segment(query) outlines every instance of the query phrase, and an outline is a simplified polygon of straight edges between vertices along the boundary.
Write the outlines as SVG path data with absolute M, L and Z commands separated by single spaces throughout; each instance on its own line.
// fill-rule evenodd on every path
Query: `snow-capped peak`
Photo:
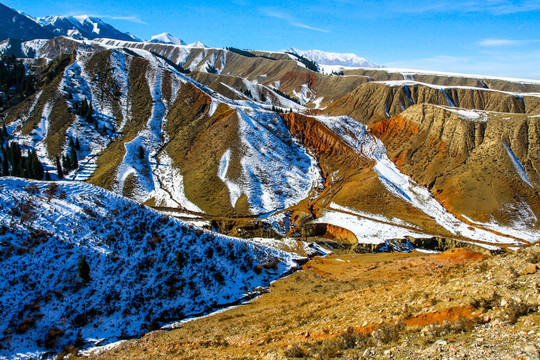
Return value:
M 327 52 L 319 50 L 310 50 L 304 51 L 292 48 L 287 51 L 289 51 L 302 56 L 310 60 L 315 62 L 320 65 L 335 65 L 347 67 L 368 67 L 379 68 L 383 66 L 371 62 L 364 58 L 360 57 L 353 53 L 341 53 Z
M 186 45 L 186 43 L 180 39 L 166 32 L 159 34 L 151 37 L 150 42 L 155 43 L 159 43 L 177 45 Z
M 203 43 L 199 41 L 196 42 L 192 43 L 191 43 L 187 45 L 188 47 L 201 48 L 206 48 L 206 45 Z
M 50 30 L 57 36 L 67 36 L 78 39 L 84 39 L 107 38 L 128 41 L 139 41 L 141 40 L 130 34 L 124 33 L 96 17 L 85 15 L 81 15 L 77 16 L 49 16 L 36 19 L 39 24 L 45 28 Z
M 83 15 L 79 16 L 73 16 L 73 18 L 77 20 L 80 24 L 84 24 L 86 22 L 92 23 L 103 24 L 103 23 L 100 19 L 93 17 L 88 16 L 90 15 Z

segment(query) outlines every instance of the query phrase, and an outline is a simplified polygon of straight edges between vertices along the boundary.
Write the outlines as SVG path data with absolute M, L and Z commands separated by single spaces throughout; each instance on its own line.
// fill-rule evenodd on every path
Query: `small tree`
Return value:
M 142 145 L 138 147 L 138 158 L 141 160 L 145 159 L 144 158 L 145 150 L 144 152 L 144 148 Z
M 90 277 L 90 268 L 84 256 L 81 256 L 78 263 L 78 274 L 85 284 L 89 282 L 90 282 L 91 278 Z
M 69 158 L 70 168 L 74 169 L 78 168 L 78 162 L 77 153 L 75 149 L 76 148 L 71 148 L 70 154 Z
M 176 253 L 175 260 L 177 264 L 181 271 L 182 268 L 183 269 L 186 259 L 184 255 L 181 251 L 177 251 Z
M 52 201 L 51 200 L 59 190 L 59 185 L 55 182 L 50 182 L 45 192 L 48 202 Z
M 56 159 L 56 164 L 58 177 L 59 179 L 63 179 L 64 176 L 62 167 L 60 161 L 59 156 L 57 156 Z

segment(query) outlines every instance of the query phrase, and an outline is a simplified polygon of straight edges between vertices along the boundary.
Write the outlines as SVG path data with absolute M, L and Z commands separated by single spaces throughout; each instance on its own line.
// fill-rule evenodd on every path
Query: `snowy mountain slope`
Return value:
M 396 74 L 377 69 L 357 69 L 331 76 L 308 70 L 286 54 L 242 51 L 237 49 L 192 48 L 188 46 L 103 39 L 85 42 L 60 37 L 47 42 L 33 41 L 22 44 L 39 56 L 56 59 L 60 53 L 75 50 L 77 55 L 62 76 L 53 97 L 49 88 L 37 100 L 37 105 L 27 107 L 6 117 L 8 128 L 29 147 L 36 146 L 40 156 L 52 172 L 56 154 L 67 154 L 70 137 L 81 137 L 81 149 L 78 153 L 80 168 L 67 177 L 91 182 L 146 203 L 158 206 L 182 207 L 194 211 L 212 211 L 212 215 L 229 214 L 260 215 L 298 204 L 324 181 L 333 186 L 334 170 L 355 177 L 345 190 L 329 189 L 340 192 L 341 199 L 350 198 L 352 203 L 337 202 L 361 211 L 384 211 L 385 201 L 393 198 L 391 218 L 414 207 L 407 216 L 434 219 L 429 208 L 402 188 L 407 181 L 397 179 L 406 174 L 448 210 L 458 217 L 462 215 L 481 223 L 518 221 L 521 212 L 514 210 L 518 203 L 528 204 L 532 213 L 537 214 L 534 191 L 537 181 L 534 134 L 538 123 L 532 116 L 515 122 L 515 139 L 507 142 L 511 152 L 504 151 L 505 166 L 510 168 L 513 174 L 522 174 L 519 181 L 532 184 L 525 196 L 514 201 L 509 197 L 479 216 L 449 206 L 444 197 L 432 187 L 435 179 L 422 181 L 423 171 L 406 172 L 401 166 L 409 161 L 406 148 L 389 158 L 398 165 L 400 174 L 391 181 L 380 169 L 394 175 L 389 162 L 371 172 L 371 163 L 377 163 L 376 156 L 356 155 L 365 159 L 359 166 L 367 171 L 351 171 L 353 163 L 344 157 L 331 157 L 337 141 L 346 144 L 354 150 L 355 136 L 365 136 L 366 128 L 358 129 L 357 122 L 380 125 L 377 134 L 388 146 L 393 137 L 385 125 L 388 117 L 405 113 L 406 109 L 425 103 L 452 108 L 442 114 L 445 118 L 476 119 L 456 127 L 456 136 L 440 131 L 445 136 L 436 149 L 455 154 L 456 144 L 446 144 L 447 139 L 464 138 L 462 150 L 481 144 L 485 130 L 493 126 L 490 112 L 537 113 L 540 107 L 537 94 L 498 90 L 509 85 L 490 80 L 442 78 L 418 78 L 403 80 Z M 349 117 L 315 119 L 333 134 L 321 130 L 310 140 L 315 148 L 296 144 L 289 125 L 280 122 L 290 110 L 297 114 L 349 114 Z M 85 99 L 91 101 L 97 126 L 74 114 L 76 103 Z M 447 230 L 442 235 L 457 234 L 453 225 L 440 219 L 437 226 Z M 325 146 L 330 145 L 316 160 L 309 151 Z M 326 167 L 332 171 L 315 176 L 313 169 Z M 498 210 L 510 213 L 507 217 L 490 217 Z M 447 183 L 442 194 L 456 188 L 456 183 Z M 414 133 L 418 128 L 406 122 L 403 128 Z M 71 118 L 58 132 L 59 120 Z M 477 187 L 469 186 L 460 190 L 464 194 Z M 358 76 L 348 76 L 349 72 L 364 71 Z M 295 104 L 294 94 L 305 106 Z M 361 193 L 365 194 L 363 204 L 358 198 Z M 64 137 L 51 142 L 51 136 Z M 312 111 L 313 106 L 326 110 Z M 186 68 L 193 72 L 186 76 Z
M 36 19 L 45 28 L 51 29 L 56 36 L 66 36 L 81 40 L 83 39 L 106 38 L 130 41 L 142 41 L 131 34 L 121 32 L 109 24 L 98 18 L 85 15 L 80 16 L 50 16 Z
M 128 33 L 122 32 L 102 20 L 98 18 L 85 15 L 81 16 L 51 16 L 39 18 L 34 18 L 18 12 L 1 4 L 0 5 L 0 41 L 9 38 L 18 39 L 24 41 L 38 39 L 51 39 L 57 36 L 67 36 L 76 39 L 81 39 L 108 38 L 129 41 L 141 41 L 140 39 Z
M 0 41 L 10 38 L 22 40 L 29 40 L 39 38 L 52 38 L 54 35 L 51 30 L 43 27 L 32 18 L 24 14 L 18 12 L 0 3 Z
M 499 228 L 500 234 L 495 234 L 480 228 L 473 228 L 469 225 L 459 220 L 445 209 L 425 187 L 420 186 L 409 177 L 401 172 L 397 166 L 388 158 L 385 147 L 381 141 L 369 133 L 366 126 L 347 117 L 335 117 L 317 116 L 316 119 L 337 134 L 358 154 L 374 161 L 373 170 L 377 173 L 380 180 L 387 190 L 435 219 L 436 222 L 453 234 L 471 239 L 487 242 L 506 244 L 521 244 L 513 238 L 515 231 L 509 228 Z M 519 233 L 519 238 L 529 242 L 533 242 L 540 238 L 540 231 L 523 229 Z
M 294 256 L 257 244 L 204 231 L 178 220 L 170 218 L 92 185 L 76 182 L 46 183 L 3 177 L 0 181 L 0 274 L 0 308 L 3 320 L 0 324 L 0 357 L 14 358 L 49 351 L 57 351 L 67 344 L 78 342 L 78 347 L 98 341 L 102 344 L 127 336 L 137 335 L 166 323 L 237 301 L 254 288 L 266 285 L 295 267 Z M 83 256 L 88 264 L 90 281 L 85 282 L 78 272 L 78 264 Z
M 30 116 L 40 115 L 44 129 L 55 125 L 59 119 L 51 119 L 52 109 L 65 101 L 72 112 L 80 102 L 88 101 L 93 106 L 92 122 L 79 115 L 73 115 L 73 122 L 65 126 L 65 137 L 59 150 L 62 155 L 69 155 L 69 139 L 79 139 L 81 148 L 77 153 L 79 168 L 65 177 L 71 179 L 91 181 L 142 202 L 153 200 L 157 206 L 179 206 L 199 212 L 201 207 L 185 196 L 182 161 L 173 161 L 167 151 L 173 151 L 175 142 L 169 143 L 182 128 L 167 129 L 169 114 L 186 105 L 175 100 L 188 82 L 211 105 L 200 114 L 209 120 L 220 115 L 214 113 L 220 105 L 238 112 L 233 125 L 239 130 L 234 133 L 235 150 L 241 166 L 241 173 L 225 176 L 237 186 L 240 192 L 232 194 L 227 202 L 234 208 L 238 198 L 244 194 L 247 198 L 249 212 L 257 214 L 273 211 L 301 202 L 313 187 L 317 188 L 320 182 L 316 163 L 303 149 L 294 142 L 280 117 L 270 110 L 270 105 L 243 100 L 235 101 L 224 97 L 186 77 L 165 61 L 143 49 L 135 49 L 128 53 L 123 50 L 114 50 L 96 54 L 80 51 L 64 72 L 54 97 L 48 102 L 44 97 L 36 99 L 42 106 L 28 108 Z M 48 146 L 46 136 L 37 137 L 23 132 L 28 119 L 24 118 L 7 123 L 11 133 L 30 147 L 37 147 L 39 157 L 47 164 L 50 172 L 55 173 L 54 159 L 59 153 Z M 245 80 L 244 85 L 260 100 L 259 92 L 266 91 L 269 99 L 277 98 L 277 104 L 299 109 L 298 105 L 257 84 Z M 108 171 L 102 173 L 102 158 L 106 158 L 114 145 L 122 148 L 121 153 L 115 153 L 114 165 L 108 160 Z M 143 98 L 148 104 L 144 113 L 137 113 L 134 102 Z M 223 153 L 216 159 L 215 172 L 206 174 L 218 181 L 218 164 Z M 112 93 L 104 93 L 103 84 L 95 79 L 104 77 Z M 187 127 L 187 136 L 204 136 L 205 132 L 194 132 Z M 130 82 L 139 82 L 140 86 L 130 86 Z M 104 184 L 100 179 L 110 179 L 114 180 Z M 175 181 L 167 177 L 176 174 Z M 200 160 L 211 163 L 209 159 Z
M 154 43 L 158 43 L 176 45 L 187 45 L 184 41 L 166 32 L 160 34 L 152 36 L 149 42 Z
M 230 161 L 230 149 L 226 151 L 221 158 L 218 173 L 220 178 L 227 184 L 230 194 L 231 205 L 233 206 L 242 194 L 246 194 L 250 204 L 250 209 L 252 213 L 258 214 L 271 212 L 291 206 L 306 198 L 312 188 L 320 188 L 321 180 L 316 161 L 300 146 L 294 142 L 281 118 L 270 112 L 253 109 L 237 109 L 240 142 L 236 150 L 240 155 L 241 175 L 233 179 L 228 179 L 227 172 Z
M 327 52 L 319 50 L 310 50 L 304 51 L 293 48 L 292 47 L 289 51 L 305 57 L 310 60 L 315 62 L 319 65 L 329 65 L 333 66 L 336 65 L 346 67 L 357 67 L 378 68 L 382 67 L 363 58 L 351 53 L 341 53 Z

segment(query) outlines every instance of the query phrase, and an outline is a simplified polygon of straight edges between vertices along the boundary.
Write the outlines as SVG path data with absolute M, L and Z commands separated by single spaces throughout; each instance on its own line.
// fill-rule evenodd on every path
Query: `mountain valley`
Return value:
M 1 88 L 0 124 L 3 166 L 0 181 L 0 245 L 2 314 L 0 356 L 9 359 L 56 355 L 62 350 L 95 358 L 289 358 L 293 357 L 346 358 L 409 358 L 439 340 L 472 350 L 465 334 L 484 330 L 497 350 L 493 326 L 512 334 L 526 333 L 521 347 L 538 341 L 538 246 L 540 225 L 540 81 L 510 79 L 385 68 L 355 55 L 291 49 L 279 52 L 208 47 L 200 42 L 189 44 L 166 32 L 145 41 L 91 16 L 32 18 L 0 4 L 0 47 L 7 74 L 24 65 L 25 73 Z M 144 335 L 106 351 L 79 353 L 72 346 L 82 349 Z M 177 321 L 241 303 L 238 308 L 183 324 Z M 399 334 L 386 342 L 377 338 L 384 327 L 399 324 Z M 526 309 L 509 322 L 509 303 L 519 301 Z M 35 180 L 21 179 L 36 162 L 43 168 Z M 463 328 L 434 329 L 444 322 L 467 321 Z M 462 288 L 478 283 L 476 294 L 460 294 Z M 411 253 L 365 254 L 390 248 Z M 85 261 L 90 267 L 91 280 L 78 270 Z M 439 320 L 414 323 L 416 319 L 444 314 Z M 417 301 L 415 309 L 398 311 L 399 306 Z M 389 291 L 386 301 L 393 313 L 376 297 Z M 267 315 L 260 325 L 255 318 L 258 311 Z M 355 343 L 332 350 L 341 340 Z M 269 287 L 270 293 L 245 303 Z M 1 25 L 14 18 L 19 27 Z M 509 358 L 523 349 L 505 351 Z M 399 278 L 394 286 L 384 276 Z M 529 265 L 536 271 L 518 273 Z M 292 313 L 297 322 L 285 323 Z M 462 315 L 452 318 L 449 308 Z

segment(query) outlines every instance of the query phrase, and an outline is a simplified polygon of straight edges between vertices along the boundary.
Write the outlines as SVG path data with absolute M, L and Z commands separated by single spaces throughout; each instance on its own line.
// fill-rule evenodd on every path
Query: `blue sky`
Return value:
M 253 1 L 249 0 L 220 1 L 202 0 L 197 1 L 159 0 L 138 2 L 123 0 L 107 1 L 17 0 L 3 0 L 4 4 L 33 16 L 86 14 L 99 16 L 119 29 L 146 39 L 157 33 L 168 32 L 188 42 L 201 41 L 209 46 L 218 47 L 232 46 L 260 50 L 280 50 L 292 47 L 304 50 L 315 49 L 336 52 L 351 52 L 388 67 L 395 67 L 525 78 L 540 79 L 540 1 L 468 0 L 440 1 L 416 0 L 361 1 L 343 0 Z

